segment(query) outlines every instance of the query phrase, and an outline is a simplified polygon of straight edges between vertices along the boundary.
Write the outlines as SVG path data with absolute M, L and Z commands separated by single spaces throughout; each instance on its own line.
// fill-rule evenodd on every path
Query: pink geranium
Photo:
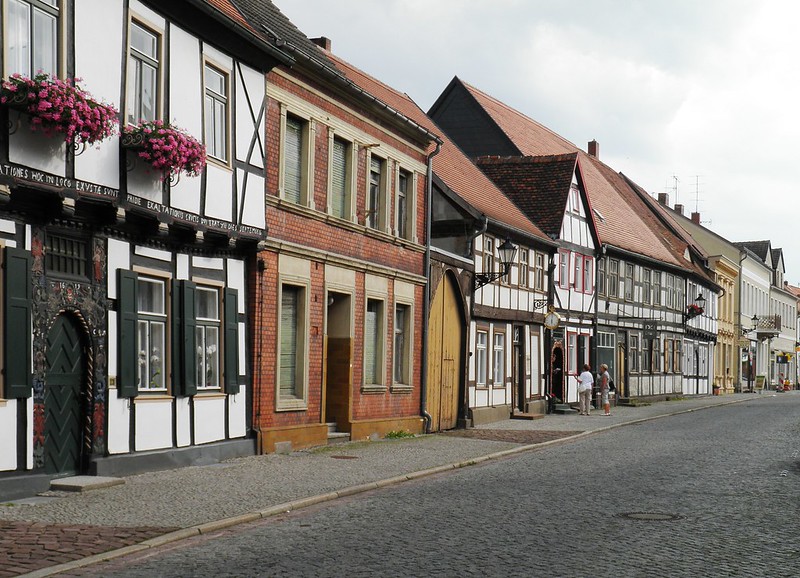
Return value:
M 206 150 L 204 145 L 185 131 L 161 120 L 142 121 L 137 125 L 125 127 L 123 134 L 123 142 L 134 148 L 141 149 L 137 155 L 146 161 L 155 169 L 164 173 L 165 178 L 183 172 L 190 176 L 197 176 L 201 174 L 206 164 Z
M 93 144 L 115 134 L 118 121 L 118 110 L 113 106 L 96 100 L 78 86 L 79 79 L 61 80 L 40 72 L 32 79 L 16 73 L 0 84 L 0 103 L 20 107 L 31 116 L 30 124 L 33 130 L 39 130 L 48 136 L 57 133 L 63 134 L 66 142 Z

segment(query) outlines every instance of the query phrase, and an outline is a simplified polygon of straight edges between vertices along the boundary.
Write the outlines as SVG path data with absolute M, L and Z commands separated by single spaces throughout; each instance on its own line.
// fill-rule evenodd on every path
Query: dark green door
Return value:
M 48 335 L 46 357 L 48 370 L 45 387 L 45 432 L 44 455 L 46 472 L 52 474 L 72 474 L 81 472 L 83 410 L 81 399 L 85 374 L 84 367 L 83 345 L 80 332 L 71 317 L 60 314 Z

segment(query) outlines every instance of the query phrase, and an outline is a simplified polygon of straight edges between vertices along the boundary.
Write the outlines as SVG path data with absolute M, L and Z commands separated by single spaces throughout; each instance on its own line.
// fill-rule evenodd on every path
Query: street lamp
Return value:
M 694 303 L 689 304 L 684 314 L 684 325 L 687 321 L 704 313 L 705 303 L 706 305 L 706 299 L 700 292 L 697 297 L 694 299 Z
M 503 277 L 507 274 L 514 260 L 518 247 L 512 243 L 508 237 L 498 248 L 499 256 L 501 267 L 501 271 L 495 272 L 490 272 L 476 273 L 474 277 L 474 289 L 477 289 L 485 285 Z

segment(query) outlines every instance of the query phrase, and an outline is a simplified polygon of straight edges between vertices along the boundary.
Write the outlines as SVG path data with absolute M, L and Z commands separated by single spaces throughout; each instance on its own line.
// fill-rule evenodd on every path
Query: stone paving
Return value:
M 754 393 L 682 399 L 636 407 L 615 407 L 607 419 L 598 410 L 589 417 L 574 415 L 550 415 L 538 420 L 505 420 L 469 430 L 375 442 L 357 442 L 282 455 L 273 454 L 236 459 L 214 465 L 148 473 L 126 478 L 126 484 L 84 493 L 47 492 L 48 500 L 0 504 L 0 577 L 15 576 L 29 571 L 31 576 L 45 576 L 134 550 L 145 550 L 151 547 L 328 500 L 523 451 L 594 432 L 659 417 L 758 398 Z

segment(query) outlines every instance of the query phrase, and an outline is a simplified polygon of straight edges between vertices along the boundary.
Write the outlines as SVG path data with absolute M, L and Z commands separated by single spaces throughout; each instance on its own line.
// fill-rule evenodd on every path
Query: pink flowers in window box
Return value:
M 199 176 L 206 165 L 206 150 L 203 144 L 183 130 L 161 120 L 143 121 L 137 125 L 124 127 L 122 145 L 139 151 L 138 156 L 146 161 L 155 169 L 163 173 L 165 179 L 177 175 L 182 172 L 190 176 Z
M 78 86 L 79 79 L 61 80 L 40 72 L 32 79 L 16 73 L 0 84 L 0 103 L 20 109 L 31 116 L 30 124 L 33 130 L 38 130 L 49 136 L 58 133 L 63 134 L 66 142 L 78 144 L 93 144 L 115 134 L 118 121 L 118 111 L 111 105 L 97 101 Z

